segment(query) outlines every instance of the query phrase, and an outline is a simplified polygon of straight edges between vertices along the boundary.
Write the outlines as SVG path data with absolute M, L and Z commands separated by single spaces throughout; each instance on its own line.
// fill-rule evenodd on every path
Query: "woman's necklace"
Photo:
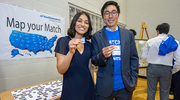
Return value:
M 77 45 L 77 49 L 81 55 L 84 51 L 84 43 L 81 43 Z

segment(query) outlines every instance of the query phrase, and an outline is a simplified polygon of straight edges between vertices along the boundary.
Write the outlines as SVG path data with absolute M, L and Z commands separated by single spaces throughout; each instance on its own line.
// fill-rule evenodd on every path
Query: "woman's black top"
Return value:
M 84 50 L 82 54 L 81 55 L 77 49 L 76 50 L 71 61 L 69 68 L 64 74 L 63 77 L 63 85 L 62 92 L 60 100 L 96 100 L 96 96 L 95 92 L 94 85 L 91 74 L 89 68 L 89 61 L 91 57 L 91 46 L 90 42 L 86 41 L 84 44 Z M 58 53 L 66 55 L 68 53 L 69 49 L 69 48 L 68 44 L 71 39 L 69 36 L 65 36 L 58 39 L 57 44 L 55 48 L 55 52 Z

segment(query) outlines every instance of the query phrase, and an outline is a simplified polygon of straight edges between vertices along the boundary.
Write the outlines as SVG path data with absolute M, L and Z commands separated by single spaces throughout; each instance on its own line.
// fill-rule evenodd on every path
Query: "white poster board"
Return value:
M 19 7 L 6 4 L 0 3 L 0 52 L 0 60 L 22 59 L 31 58 L 51 57 L 55 57 L 54 49 L 58 38 L 65 35 L 65 19 L 60 17 L 57 17 L 43 13 L 35 11 L 36 10 L 31 10 Z

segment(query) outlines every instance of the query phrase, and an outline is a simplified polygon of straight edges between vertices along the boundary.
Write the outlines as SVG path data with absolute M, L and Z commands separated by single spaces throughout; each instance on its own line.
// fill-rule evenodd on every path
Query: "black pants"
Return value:
M 173 73 L 172 79 L 173 77 L 174 90 L 174 100 L 180 100 L 180 71 L 176 72 L 174 75 Z
M 113 98 L 115 98 L 115 100 L 127 100 L 132 100 L 132 92 L 127 91 L 125 88 L 117 91 L 113 91 L 109 97 L 103 97 L 98 95 L 98 100 L 114 100 Z

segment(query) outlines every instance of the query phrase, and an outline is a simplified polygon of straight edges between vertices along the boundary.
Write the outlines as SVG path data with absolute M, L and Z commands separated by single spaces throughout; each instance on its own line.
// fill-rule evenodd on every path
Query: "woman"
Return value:
M 95 93 L 93 80 L 92 75 L 93 77 L 93 72 L 90 59 L 91 57 L 91 53 L 90 42 L 86 41 L 83 43 L 81 42 L 81 38 L 85 37 L 86 40 L 91 38 L 91 34 L 92 28 L 90 18 L 88 14 L 84 12 L 78 12 L 74 17 L 68 30 L 68 36 L 63 37 L 59 39 L 58 38 L 57 44 L 55 49 L 57 61 L 57 69 L 59 73 L 63 75 L 63 86 L 61 98 L 60 100 L 96 100 L 96 96 Z

